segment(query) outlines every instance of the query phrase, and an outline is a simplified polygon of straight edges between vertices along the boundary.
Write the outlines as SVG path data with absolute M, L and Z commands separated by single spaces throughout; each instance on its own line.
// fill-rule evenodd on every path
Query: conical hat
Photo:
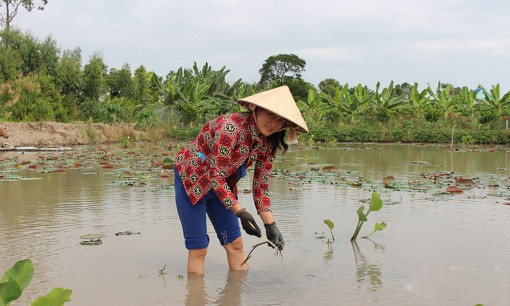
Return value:
M 258 93 L 254 95 L 244 98 L 238 100 L 238 103 L 248 109 L 253 110 L 253 106 L 261 107 L 275 114 L 296 125 L 295 129 L 305 133 L 308 133 L 307 125 L 300 111 L 297 106 L 289 89 L 288 86 L 282 86 L 273 89 Z

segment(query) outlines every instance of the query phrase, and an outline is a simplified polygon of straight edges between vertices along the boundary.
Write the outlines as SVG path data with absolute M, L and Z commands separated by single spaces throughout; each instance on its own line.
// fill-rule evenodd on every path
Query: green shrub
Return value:
M 166 132 L 166 136 L 170 138 L 181 140 L 190 140 L 195 138 L 199 133 L 201 129 L 201 127 L 195 127 L 191 128 L 174 128 L 170 129 Z
M 9 306 L 11 302 L 17 300 L 21 297 L 22 293 L 28 286 L 34 274 L 34 268 L 32 263 L 28 258 L 17 262 L 8 270 L 4 274 L 0 280 L 0 306 Z M 45 296 L 36 298 L 31 305 L 34 306 L 48 306 L 46 305 L 60 306 L 69 301 L 72 290 L 61 288 L 54 288 L 50 293 Z

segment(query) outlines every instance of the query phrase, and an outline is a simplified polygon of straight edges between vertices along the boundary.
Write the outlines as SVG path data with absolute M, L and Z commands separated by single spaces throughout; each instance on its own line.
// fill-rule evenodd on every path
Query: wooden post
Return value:
M 453 151 L 453 147 L 454 137 L 454 125 L 452 128 L 451 146 L 451 150 Z

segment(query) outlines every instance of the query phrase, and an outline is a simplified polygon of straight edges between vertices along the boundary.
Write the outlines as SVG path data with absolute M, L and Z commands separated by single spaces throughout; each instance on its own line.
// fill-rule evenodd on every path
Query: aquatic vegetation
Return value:
M 334 227 L 334 223 L 329 219 L 324 219 L 324 222 L 328 227 L 330 231 L 331 236 L 331 240 L 329 237 L 325 243 L 329 246 L 331 246 L 333 243 L 335 239 L 332 231 Z M 314 238 L 321 239 L 324 243 L 324 240 L 322 240 L 326 238 L 324 231 L 319 235 L 318 232 L 315 232 L 315 234 L 318 235 Z
M 164 272 L 165 268 L 166 270 L 166 263 L 163 268 L 159 270 L 159 276 L 163 276 L 168 273 Z
M 330 231 L 331 235 L 331 240 L 327 239 L 329 240 L 326 242 L 328 245 L 333 244 L 333 243 L 335 240 L 334 236 L 332 231 L 334 227 L 334 223 L 330 220 L 329 219 L 325 219 L 324 222 L 328 227 Z
M 370 202 L 369 207 L 365 215 L 364 210 L 364 205 L 362 205 L 358 208 L 357 212 L 358 216 L 358 222 L 356 228 L 352 237 L 351 236 L 351 241 L 356 240 L 357 237 L 364 223 L 368 220 L 367 218 L 370 212 L 374 211 L 378 211 L 382 208 L 383 204 L 383 203 L 378 192 L 373 192 L 372 195 Z M 385 223 L 384 226 L 379 225 L 379 229 L 377 230 L 381 230 L 387 227 Z
M 8 270 L 4 274 L 0 280 L 0 306 L 9 306 L 11 302 L 20 298 L 23 292 L 28 286 L 34 274 L 34 267 L 30 259 L 25 259 L 17 262 Z M 45 296 L 39 297 L 34 300 L 31 305 L 34 306 L 41 306 L 50 305 L 59 306 L 71 300 L 70 296 L 73 290 L 61 288 L 54 288 Z
M 102 243 L 102 239 L 100 239 L 105 237 L 105 235 L 103 234 L 88 234 L 84 235 L 81 235 L 80 238 L 83 239 L 87 239 L 80 242 L 80 245 L 101 245 Z
M 373 234 L 378 231 L 380 231 L 384 230 L 387 226 L 385 222 L 380 222 L 382 223 L 376 223 L 374 226 L 374 230 L 370 233 L 368 235 L 361 237 L 363 238 L 367 238 Z

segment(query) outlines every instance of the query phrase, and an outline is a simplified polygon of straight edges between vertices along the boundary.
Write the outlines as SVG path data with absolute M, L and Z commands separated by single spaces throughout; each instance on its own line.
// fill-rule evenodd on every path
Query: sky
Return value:
M 247 0 L 49 0 L 44 10 L 28 12 L 22 8 L 13 21 L 13 25 L 43 40 L 50 35 L 62 50 L 81 49 L 84 65 L 95 52 L 101 54 L 107 67 L 120 69 L 127 62 L 133 71 L 141 65 L 163 77 L 181 67 L 190 69 L 195 61 L 200 69 L 206 62 L 215 70 L 228 69 L 227 81 L 241 79 L 246 82 L 259 82 L 259 71 L 267 58 L 280 54 L 294 54 L 307 61 L 302 78 L 316 86 L 324 79 L 332 78 L 351 86 L 362 84 L 374 90 L 378 81 L 386 88 L 393 79 L 395 84 L 416 82 L 422 90 L 429 84 L 435 88 L 439 82 L 474 88 L 480 84 L 488 89 L 498 83 L 506 93 L 510 88 L 510 1 L 505 0 Z

